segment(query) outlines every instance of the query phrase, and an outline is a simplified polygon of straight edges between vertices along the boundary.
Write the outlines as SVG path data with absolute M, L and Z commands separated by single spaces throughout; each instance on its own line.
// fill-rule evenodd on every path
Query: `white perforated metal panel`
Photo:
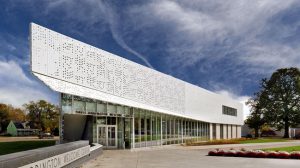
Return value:
M 33 74 L 43 81 L 54 90 L 59 92 L 91 98 L 128 106 L 150 110 L 213 123 L 221 123 L 243 125 L 243 112 L 241 104 L 226 97 L 211 92 L 175 78 L 148 68 L 105 51 L 86 44 L 43 27 L 35 24 L 31 24 L 31 63 Z M 238 117 L 222 115 L 222 105 L 236 108 L 238 113 Z
M 32 71 L 41 74 L 58 79 L 99 91 L 116 96 L 136 101 L 140 103 L 146 103 L 153 106 L 177 112 L 184 112 L 184 82 L 176 79 L 172 77 L 145 67 L 102 50 L 73 39 L 35 24 L 31 24 L 32 66 Z

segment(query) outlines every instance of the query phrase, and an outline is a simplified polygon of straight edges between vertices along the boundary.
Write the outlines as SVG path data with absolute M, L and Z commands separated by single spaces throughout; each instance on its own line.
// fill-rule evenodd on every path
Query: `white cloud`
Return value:
M 133 25 L 136 30 L 145 22 L 152 22 L 157 23 L 157 26 L 162 25 L 167 25 L 169 29 L 166 33 L 170 34 L 167 40 L 167 46 L 165 49 L 169 54 L 167 61 L 171 63 L 166 65 L 173 65 L 179 69 L 194 66 L 201 61 L 212 65 L 217 61 L 224 59 L 229 59 L 233 62 L 232 66 L 238 67 L 243 66 L 250 73 L 264 72 L 269 73 L 277 68 L 284 66 L 300 66 L 300 59 L 299 54 L 300 46 L 291 47 L 289 44 L 282 44 L 277 41 L 269 42 L 264 42 L 260 39 L 269 23 L 268 21 L 277 14 L 293 5 L 295 0 L 280 1 L 268 0 L 252 0 L 236 1 L 232 0 L 226 1 L 218 1 L 200 0 L 196 1 L 182 0 L 178 1 L 164 0 L 154 0 L 138 6 L 134 6 L 129 10 L 131 18 L 140 24 Z M 215 55 L 215 50 L 221 50 Z M 286 28 L 281 31 L 289 31 Z
M 24 72 L 20 66 L 16 62 L 12 61 L 0 61 L 0 102 L 2 103 L 11 104 L 15 106 L 20 107 L 25 103 L 27 103 L 32 100 L 34 101 L 42 99 L 55 103 L 56 103 L 57 99 L 55 99 L 55 95 L 53 92 L 46 88 L 46 86 L 42 85 L 38 82 L 34 80 L 29 78 Z
M 0 83 L 17 82 L 17 83 L 21 82 L 25 84 L 29 84 L 29 85 L 33 84 L 33 80 L 32 82 L 24 73 L 23 70 L 16 62 L 12 61 L 4 62 L 0 61 L 0 70 L 1 68 L 0 74 L 2 82 Z

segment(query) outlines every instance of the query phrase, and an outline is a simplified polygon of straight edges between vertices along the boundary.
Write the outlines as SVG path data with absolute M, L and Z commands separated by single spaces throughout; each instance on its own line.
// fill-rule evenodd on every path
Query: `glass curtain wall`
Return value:
M 151 146 L 183 143 L 189 140 L 193 140 L 204 141 L 209 140 L 209 123 L 178 117 L 140 109 L 109 103 L 77 96 L 62 94 L 62 102 L 61 102 L 63 113 L 86 115 L 90 115 L 94 116 L 93 121 L 93 141 L 96 142 L 99 140 L 99 129 L 104 127 L 115 126 L 117 134 L 116 135 L 116 143 L 118 148 L 137 148 Z M 107 128 L 108 131 L 113 128 Z

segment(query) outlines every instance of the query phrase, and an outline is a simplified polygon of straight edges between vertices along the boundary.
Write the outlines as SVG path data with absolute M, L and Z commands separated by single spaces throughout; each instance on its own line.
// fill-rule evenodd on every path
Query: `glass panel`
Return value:
M 107 117 L 107 125 L 116 125 L 116 117 Z
M 161 143 L 161 137 L 162 139 L 161 132 L 161 114 L 156 114 L 157 122 L 157 133 L 156 137 L 157 135 L 156 141 L 157 139 L 157 145 L 160 145 Z
M 167 144 L 170 144 L 171 131 L 170 128 L 171 130 L 170 116 L 166 115 L 167 127 Z
M 62 109 L 64 113 L 71 113 L 72 111 L 72 96 L 70 95 L 62 94 Z
M 117 128 L 118 132 L 117 130 L 118 143 L 118 147 L 121 148 L 125 148 L 125 144 L 124 137 L 125 136 L 124 133 L 125 128 L 124 125 L 124 119 L 126 118 L 120 118 L 122 117 L 118 118 L 117 119 Z
M 163 138 L 162 136 L 163 142 L 162 140 L 163 145 L 165 145 L 167 140 L 167 133 L 166 135 L 167 131 L 166 133 L 167 128 L 166 124 L 167 126 L 166 121 L 166 115 L 163 115 L 162 118 L 162 132 Z
M 86 102 L 86 110 L 89 114 L 89 112 L 94 113 L 96 112 L 96 103 Z
M 125 118 L 125 133 L 124 138 L 125 144 L 125 148 L 127 148 L 127 149 L 131 147 L 131 136 L 132 138 L 131 129 L 131 122 L 132 122 L 130 118 Z
M 178 144 L 179 142 L 179 121 L 177 117 L 175 120 L 175 137 L 176 135 L 175 139 L 175 143 Z
M 116 136 L 115 138 L 116 132 L 116 128 L 114 127 L 108 127 L 110 126 L 107 127 L 108 131 L 108 145 L 106 146 L 112 146 L 112 147 L 116 146 L 116 142 L 115 144 L 116 138 L 115 140 Z
M 156 114 L 152 112 L 151 115 L 151 127 L 152 125 L 151 130 L 152 135 L 151 138 L 151 146 L 154 146 L 158 144 L 156 142 L 157 138 L 157 126 L 156 121 L 157 123 L 156 118 Z
M 215 141 L 217 134 L 217 129 L 216 131 L 217 127 L 216 129 L 216 124 L 213 124 L 213 138 Z
M 74 100 L 74 111 L 76 112 L 80 112 L 80 113 L 84 112 L 85 114 L 85 102 L 77 100 Z
M 146 111 L 146 127 L 147 137 L 147 141 L 151 141 L 151 135 L 152 137 L 151 130 L 152 125 L 151 120 L 151 112 L 150 111 Z
M 130 116 L 130 108 L 128 107 L 124 107 L 124 113 L 126 116 Z
M 97 124 L 100 125 L 106 125 L 106 117 L 98 117 L 97 120 Z
M 186 123 L 184 119 L 182 122 L 182 126 L 183 130 L 182 129 L 183 133 L 182 131 L 183 136 L 183 140 L 185 143 L 186 133 Z
M 206 127 L 207 133 L 206 134 L 207 140 L 210 140 L 210 124 L 208 123 L 206 123 Z
M 112 114 L 117 112 L 116 105 L 108 104 L 107 107 L 107 113 L 112 113 Z
M 99 142 L 98 143 L 104 146 L 107 146 L 106 141 L 106 127 L 99 127 L 98 130 L 98 138 Z
M 220 139 L 224 139 L 223 134 L 223 124 L 220 124 Z
M 98 103 L 97 104 L 97 112 L 100 114 L 105 114 L 106 116 L 106 107 L 105 109 L 106 104 Z
M 135 135 L 135 148 L 139 148 L 140 146 L 140 127 L 141 129 L 140 120 L 140 114 L 138 110 L 136 109 L 134 109 L 134 127 L 135 131 L 134 129 Z
M 146 141 L 147 135 L 146 126 L 145 113 L 142 109 L 142 111 L 140 111 L 141 123 L 141 140 L 140 147 L 146 147 Z
M 120 114 L 125 114 L 124 109 L 124 107 L 122 106 L 117 106 L 117 113 Z

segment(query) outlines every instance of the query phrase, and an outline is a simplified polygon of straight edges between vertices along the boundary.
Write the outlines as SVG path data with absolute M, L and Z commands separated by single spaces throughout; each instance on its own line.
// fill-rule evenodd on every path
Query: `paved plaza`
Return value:
M 300 164 L 300 160 L 293 160 L 289 159 L 285 160 L 281 159 L 242 158 L 234 157 L 219 157 L 207 156 L 207 152 L 211 149 L 219 148 L 226 149 L 233 148 L 238 149 L 242 148 L 251 149 L 256 149 L 273 147 L 290 146 L 300 145 L 300 141 L 296 141 L 292 142 L 287 142 L 256 144 L 240 144 L 222 145 L 206 146 L 186 147 L 178 145 L 173 145 L 160 147 L 140 149 L 130 150 L 107 150 L 100 156 L 96 159 L 88 162 L 82 166 L 85 168 L 93 168 L 97 167 L 110 168 L 197 168 L 201 167 L 210 168 L 214 168 L 218 167 L 225 168 L 261 168 L 259 167 L 268 168 L 299 168 Z

